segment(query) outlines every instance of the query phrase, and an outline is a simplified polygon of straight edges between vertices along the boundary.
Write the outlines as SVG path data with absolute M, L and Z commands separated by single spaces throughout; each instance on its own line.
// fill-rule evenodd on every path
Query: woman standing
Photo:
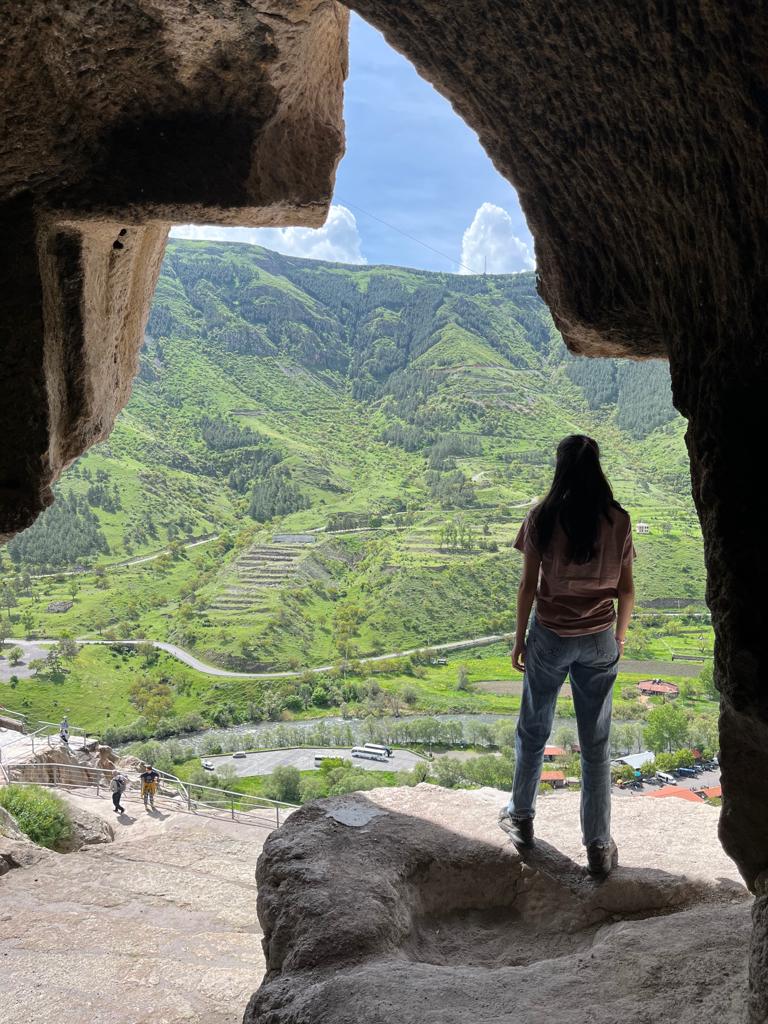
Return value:
M 534 844 L 533 820 L 545 745 L 551 732 L 559 689 L 570 674 L 580 742 L 582 771 L 581 828 L 591 874 L 605 876 L 618 862 L 618 852 L 610 832 L 610 733 L 612 693 L 634 601 L 632 566 L 634 555 L 630 517 L 613 498 L 612 490 L 601 468 L 598 443 L 583 434 L 565 437 L 558 446 L 554 477 L 548 495 L 526 516 L 514 545 L 525 556 L 518 596 L 516 638 L 512 656 L 513 667 L 524 672 L 522 701 L 516 734 L 516 762 L 512 794 L 500 817 L 500 824 L 520 847 Z M 526 629 L 535 598 L 536 606 L 526 640 Z M 618 614 L 613 601 L 618 598 Z

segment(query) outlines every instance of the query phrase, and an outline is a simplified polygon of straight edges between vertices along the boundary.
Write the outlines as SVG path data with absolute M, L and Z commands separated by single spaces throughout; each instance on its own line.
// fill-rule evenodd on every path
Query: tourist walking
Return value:
M 616 501 L 601 467 L 598 443 L 585 435 L 570 435 L 558 444 L 554 476 L 548 495 L 527 514 L 514 545 L 525 555 L 518 595 L 516 637 L 511 659 L 516 670 L 524 672 L 522 698 L 515 743 L 516 760 L 512 794 L 498 821 L 520 848 L 534 843 L 533 821 L 545 746 L 551 732 L 559 690 L 569 674 L 578 728 L 582 767 L 581 828 L 591 874 L 606 876 L 618 862 L 618 851 L 611 835 L 610 733 L 612 694 L 634 601 L 632 563 L 635 555 L 630 517 Z
M 157 791 L 160 776 L 151 764 L 147 764 L 144 771 L 140 774 L 141 786 L 141 792 L 145 808 L 149 811 L 149 805 L 153 811 L 155 808 L 154 798 Z
M 68 746 L 69 742 L 69 726 L 67 716 L 64 716 L 60 724 L 59 731 L 60 729 L 60 740 L 63 745 Z
M 114 809 L 116 813 L 124 813 L 124 808 L 122 805 L 122 797 L 128 786 L 128 780 L 126 776 L 121 773 L 115 773 L 112 778 L 111 783 L 112 798 Z

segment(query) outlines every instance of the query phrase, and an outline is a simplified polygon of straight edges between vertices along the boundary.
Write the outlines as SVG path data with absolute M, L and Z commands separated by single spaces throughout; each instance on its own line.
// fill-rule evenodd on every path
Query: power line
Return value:
M 341 197 L 336 196 L 337 199 L 346 206 L 354 208 L 365 215 L 434 253 L 465 270 L 470 274 L 477 276 L 477 271 L 467 266 L 460 261 L 424 242 L 420 239 L 402 230 L 396 226 L 381 218 L 373 214 L 356 204 L 350 202 Z

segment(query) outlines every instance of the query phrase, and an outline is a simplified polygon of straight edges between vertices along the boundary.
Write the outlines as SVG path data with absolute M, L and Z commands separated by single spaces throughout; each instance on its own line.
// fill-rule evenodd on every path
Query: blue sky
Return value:
M 359 263 L 385 263 L 445 271 L 509 272 L 533 267 L 532 243 L 513 188 L 495 170 L 476 137 L 440 95 L 416 73 L 411 64 L 387 44 L 379 33 L 353 14 L 350 35 L 350 73 L 345 88 L 346 153 L 339 166 L 332 210 L 324 229 L 232 229 L 185 226 L 173 230 L 175 237 L 219 238 L 253 242 L 294 255 Z

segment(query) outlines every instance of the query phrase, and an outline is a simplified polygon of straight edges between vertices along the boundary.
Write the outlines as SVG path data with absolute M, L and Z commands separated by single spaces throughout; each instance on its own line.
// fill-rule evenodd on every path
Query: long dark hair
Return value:
M 604 516 L 610 523 L 612 510 L 622 508 L 614 499 L 612 489 L 601 468 L 599 446 L 595 440 L 585 435 L 568 435 L 557 446 L 555 472 L 548 494 L 532 512 L 532 522 L 536 544 L 542 553 L 547 550 L 558 521 L 568 539 L 570 560 L 578 564 L 588 563 L 593 557 L 599 534 L 601 520 Z

